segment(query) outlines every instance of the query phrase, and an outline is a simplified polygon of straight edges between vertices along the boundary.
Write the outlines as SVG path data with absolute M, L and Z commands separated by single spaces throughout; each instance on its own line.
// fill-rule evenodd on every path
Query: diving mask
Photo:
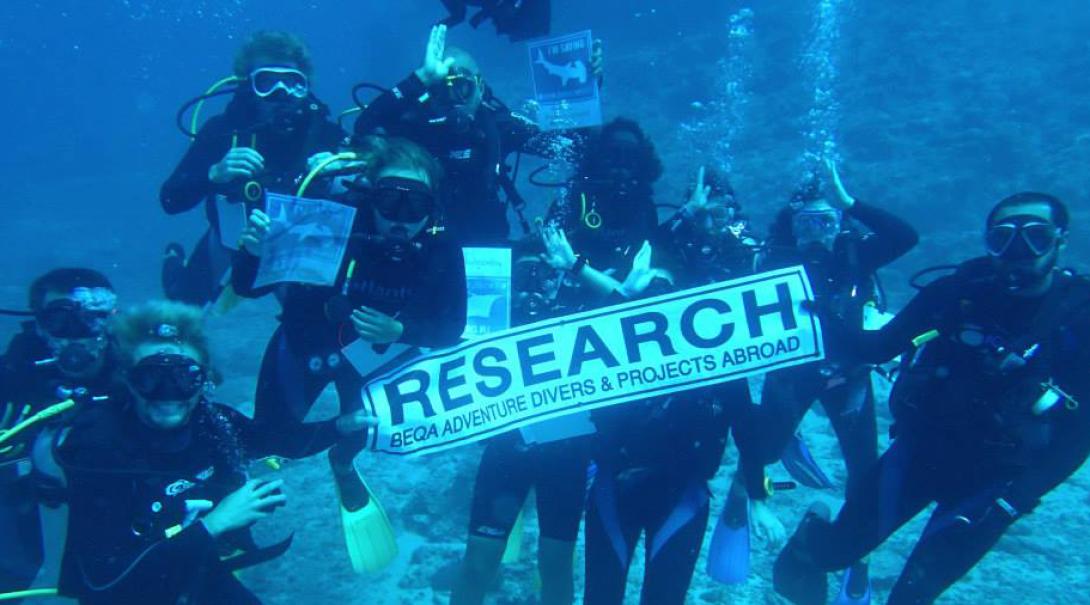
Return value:
M 285 67 L 261 67 L 251 72 L 249 79 L 254 94 L 260 98 L 269 97 L 279 90 L 290 96 L 301 99 L 306 97 L 309 91 L 309 82 L 307 76 L 297 69 Z

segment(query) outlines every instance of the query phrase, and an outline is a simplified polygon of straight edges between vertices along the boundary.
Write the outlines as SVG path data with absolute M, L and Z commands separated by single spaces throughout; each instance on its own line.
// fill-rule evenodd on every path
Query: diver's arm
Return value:
M 1062 420 L 1052 422 L 1053 435 L 1049 446 L 1027 466 L 1009 487 L 1004 497 L 1020 514 L 1029 513 L 1042 497 L 1064 481 L 1079 469 L 1090 455 L 1090 376 L 1085 369 L 1090 366 L 1090 350 L 1085 346 L 1080 346 L 1074 358 L 1067 357 L 1053 362 L 1056 367 L 1052 379 L 1075 403 L 1063 401 L 1056 404 L 1056 408 L 1072 406 L 1076 409 L 1056 409 L 1049 413 L 1058 414 Z M 1090 315 L 1084 313 L 1084 319 L 1072 328 L 1073 342 L 1086 343 L 1090 337 Z
M 166 213 L 172 215 L 187 211 L 199 205 L 205 198 L 222 189 L 209 179 L 209 168 L 220 160 L 230 147 L 221 135 L 223 118 L 218 116 L 210 119 L 200 130 L 178 165 L 161 187 L 160 198 L 161 206 Z
M 387 128 L 399 121 L 413 108 L 422 105 L 420 99 L 427 93 L 427 87 L 417 74 L 413 72 L 393 88 L 382 93 L 363 109 L 355 122 L 353 130 L 355 137 L 360 137 L 375 133 L 380 128 Z
M 231 425 L 238 430 L 240 440 L 248 456 L 252 458 L 261 458 L 269 456 L 278 456 L 294 459 L 305 458 L 326 450 L 344 436 L 337 430 L 337 418 L 321 421 L 305 422 L 300 425 L 282 426 L 270 426 L 266 424 L 257 424 L 252 419 L 229 407 L 215 404 L 230 420 Z
M 467 296 L 464 257 L 460 246 L 450 243 L 432 248 L 438 256 L 431 265 L 429 270 L 419 277 L 431 286 L 420 289 L 421 294 L 416 298 L 399 318 L 403 326 L 403 331 L 399 341 L 406 344 L 428 347 L 448 346 L 457 343 L 465 329 L 467 310 Z
M 918 232 L 908 223 L 892 213 L 857 200 L 845 213 L 856 219 L 872 231 L 860 241 L 858 253 L 860 261 L 873 271 L 899 258 L 915 247 L 919 240 Z
M 842 318 L 833 316 L 819 307 L 817 311 L 822 320 L 822 329 L 827 333 L 826 344 L 830 347 L 826 355 L 835 356 L 843 355 L 859 363 L 875 364 L 887 362 L 912 347 L 914 340 L 938 328 L 937 319 L 948 302 L 957 300 L 956 283 L 950 278 L 939 280 L 923 289 L 888 323 L 879 330 L 863 330 L 859 327 L 852 326 Z M 844 350 L 835 350 L 840 346 Z

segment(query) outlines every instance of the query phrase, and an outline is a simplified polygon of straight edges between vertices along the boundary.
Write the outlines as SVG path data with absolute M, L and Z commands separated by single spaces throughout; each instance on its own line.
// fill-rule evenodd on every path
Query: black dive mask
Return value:
M 389 221 L 401 223 L 417 223 L 425 219 L 435 211 L 436 199 L 429 186 L 421 181 L 397 177 L 385 177 L 377 181 L 369 195 L 373 206 L 381 217 Z
M 199 393 L 207 384 L 207 371 L 198 361 L 183 355 L 159 353 L 143 359 L 127 372 L 128 382 L 134 392 L 145 399 L 156 401 L 182 401 L 190 399 Z
M 1063 230 L 1049 222 L 1033 216 L 1014 216 L 1005 219 L 989 227 L 985 234 L 985 242 L 988 253 L 992 256 L 1012 260 L 1027 260 L 1042 257 L 1053 250 L 1062 236 Z
M 103 334 L 110 314 L 108 311 L 93 311 L 76 301 L 68 299 L 60 299 L 51 302 L 35 313 L 36 322 L 42 331 L 51 337 L 62 339 L 75 339 L 94 338 Z

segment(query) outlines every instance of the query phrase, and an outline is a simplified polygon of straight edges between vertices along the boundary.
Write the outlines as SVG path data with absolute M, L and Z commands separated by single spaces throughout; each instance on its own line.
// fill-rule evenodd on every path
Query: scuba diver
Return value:
M 550 0 L 441 0 L 450 15 L 440 23 L 451 28 L 465 21 L 468 6 L 476 6 L 481 8 L 469 21 L 474 30 L 487 20 L 492 20 L 498 34 L 508 36 L 513 43 L 532 38 L 549 35 L 551 15 Z
M 804 265 L 816 297 L 862 330 L 867 306 L 876 304 L 876 271 L 911 250 L 918 242 L 918 234 L 907 222 L 883 210 L 855 199 L 846 191 L 834 163 L 826 161 L 833 190 L 823 195 L 820 179 L 810 178 L 794 195 L 789 206 L 778 214 L 757 269 L 761 270 L 800 264 Z M 811 463 L 800 437 L 795 436 L 799 423 L 816 399 L 821 402 L 838 438 L 847 469 L 846 493 L 851 493 L 862 476 L 877 461 L 878 449 L 874 396 L 871 385 L 871 366 L 838 357 L 826 334 L 828 352 L 824 362 L 770 372 L 766 377 L 755 423 L 762 433 L 762 462 L 767 465 L 781 459 L 800 484 L 818 486 L 812 476 L 824 476 Z M 870 584 L 865 560 L 855 563 L 844 578 L 842 603 L 869 603 Z
M 588 226 L 583 215 L 561 209 L 570 202 L 559 200 L 550 211 L 540 235 L 519 243 L 516 249 L 513 280 L 513 324 L 518 325 L 606 306 L 616 298 L 624 283 L 616 278 L 627 272 L 642 244 L 652 237 L 657 224 L 651 186 L 663 169 L 652 144 L 635 121 L 618 118 L 593 134 L 572 185 L 594 182 L 598 213 Z M 474 486 L 466 554 L 451 599 L 452 605 L 480 605 L 500 566 L 506 545 L 516 524 L 530 491 L 535 490 L 540 533 L 538 565 L 541 577 L 541 602 L 545 605 L 570 605 L 574 600 L 574 552 L 585 503 L 592 434 L 596 431 L 588 416 L 578 414 L 495 437 L 486 443 Z M 627 168 L 622 171 L 605 170 L 611 159 Z
M 313 433 L 296 433 L 289 441 L 263 430 L 236 410 L 209 400 L 214 372 L 200 309 L 177 302 L 157 301 L 143 304 L 117 318 L 111 331 L 117 342 L 119 373 L 126 389 L 121 401 L 87 407 L 55 441 L 55 456 L 65 476 L 70 512 L 69 529 L 59 593 L 85 604 L 251 604 L 260 602 L 232 573 L 283 554 L 292 539 L 258 547 L 248 529 L 286 503 L 282 480 L 250 479 L 248 460 L 274 454 L 297 457 L 317 452 L 360 429 L 355 418 L 339 418 L 316 423 Z
M 239 234 L 221 219 L 242 226 L 247 213 L 242 203 L 260 204 L 263 190 L 294 194 L 294 179 L 306 169 L 309 156 L 345 144 L 347 136 L 330 118 L 328 107 L 314 96 L 310 88 L 313 69 L 309 52 L 301 40 L 287 32 L 261 31 L 254 34 L 237 53 L 234 63 L 234 89 L 202 95 L 182 108 L 220 94 L 234 93 L 224 113 L 211 118 L 195 133 L 189 133 L 193 141 L 179 164 L 161 188 L 160 203 L 169 215 L 184 213 L 203 203 L 210 226 L 187 260 L 182 245 L 172 242 L 167 248 L 162 272 L 163 290 L 168 298 L 202 306 L 214 302 L 227 285 L 232 252 Z
M 905 523 L 933 503 L 938 504 L 887 599 L 891 605 L 931 603 L 979 562 L 1017 520 L 1033 512 L 1044 496 L 1078 470 L 1090 451 L 1090 412 L 1082 404 L 1090 395 L 1087 340 L 1090 336 L 1090 283 L 1057 267 L 1068 236 L 1069 212 L 1060 200 L 1044 193 L 1024 192 L 1007 197 L 994 206 L 986 218 L 984 240 L 987 256 L 961 263 L 952 274 L 928 283 L 882 330 L 861 332 L 857 324 L 820 300 L 815 307 L 827 329 L 843 333 L 833 342 L 842 349 L 839 355 L 866 363 L 879 363 L 904 354 L 889 402 L 894 419 L 892 445 L 874 466 L 857 479 L 835 521 L 829 522 L 827 509 L 812 507 L 774 565 L 774 586 L 779 593 L 797 604 L 825 603 L 827 572 L 845 568 L 874 550 Z
M 114 378 L 115 357 L 105 327 L 116 309 L 116 294 L 108 278 L 96 271 L 84 268 L 55 268 L 34 280 L 29 290 L 29 314 L 33 317 L 11 341 L 0 362 L 0 536 L 0 594 L 28 588 L 38 576 L 51 574 L 59 560 L 64 536 L 53 536 L 55 527 L 63 526 L 64 513 L 49 449 L 42 446 L 73 417 L 75 407 L 114 397 L 119 388 Z
M 354 175 L 342 174 L 345 192 L 323 196 L 357 208 L 347 248 L 334 284 L 327 287 L 292 283 L 254 288 L 263 244 L 272 222 L 267 214 L 255 208 L 241 240 L 242 249 L 236 254 L 232 278 L 235 290 L 244 297 L 258 297 L 275 290 L 284 308 L 262 361 L 255 398 L 255 421 L 271 432 L 295 434 L 319 395 L 332 382 L 336 387 L 342 414 L 365 410 L 361 391 L 367 382 L 342 351 L 354 344 L 379 354 L 391 351 L 394 344 L 428 348 L 456 345 L 465 329 L 467 292 L 463 251 L 445 235 L 439 218 L 442 170 L 437 161 L 420 146 L 401 138 L 368 137 L 359 141 Z M 367 441 L 361 438 L 339 442 L 328 454 L 340 494 L 347 542 L 356 569 L 380 569 L 397 554 L 386 516 L 357 473 L 353 461 Z M 389 539 L 378 544 L 366 538 L 374 523 Z
M 640 602 L 649 605 L 684 604 L 704 537 L 710 510 L 709 480 L 717 473 L 731 432 L 741 456 L 737 485 L 732 488 L 762 494 L 773 489 L 773 483 L 764 481 L 762 464 L 750 459 L 753 453 L 751 422 L 752 407 L 747 381 L 740 380 L 593 411 L 597 432 L 594 451 L 595 475 L 590 491 L 586 525 L 586 587 L 584 602 L 588 605 L 618 605 L 624 602 L 628 575 L 635 547 L 644 533 L 645 563 Z M 628 299 L 676 291 L 740 277 L 751 273 L 757 244 L 746 231 L 746 223 L 726 178 L 701 168 L 686 203 L 658 229 L 655 252 L 657 269 L 651 265 L 652 246 L 646 243 L 634 259 L 632 268 L 618 292 Z M 755 531 L 762 536 L 784 531 L 760 500 L 753 511 Z
M 510 231 L 506 207 L 498 195 L 502 189 L 528 235 L 530 228 L 522 216 L 522 202 L 505 167 L 505 160 L 512 152 L 545 156 L 555 153 L 534 123 L 509 109 L 492 95 L 475 60 L 464 50 L 446 46 L 446 25 L 438 25 L 432 29 L 423 65 L 392 89 L 382 93 L 363 109 L 354 125 L 355 138 L 378 132 L 407 138 L 427 148 L 443 164 L 448 191 L 444 222 L 455 240 L 466 246 L 506 245 Z M 601 75 L 601 44 L 596 44 L 591 67 L 596 77 Z

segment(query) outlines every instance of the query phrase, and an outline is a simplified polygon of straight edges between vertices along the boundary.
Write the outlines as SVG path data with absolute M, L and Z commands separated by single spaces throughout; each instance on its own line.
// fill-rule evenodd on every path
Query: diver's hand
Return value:
M 633 260 L 632 268 L 618 289 L 621 294 L 627 298 L 632 298 L 643 293 L 654 279 L 662 275 L 661 270 L 651 268 L 652 246 L 645 240 Z
M 222 160 L 209 168 L 208 177 L 211 182 L 218 184 L 226 184 L 238 179 L 251 178 L 263 170 L 265 161 L 262 155 L 254 149 L 245 147 L 236 147 L 229 150 Z
M 262 246 L 270 228 L 271 222 L 270 218 L 266 213 L 259 209 L 253 209 L 248 219 L 247 224 L 240 237 L 239 242 L 239 247 L 244 249 L 252 255 L 260 257 L 262 252 Z
M 600 86 L 604 83 L 604 62 L 603 43 L 601 39 L 593 39 L 592 48 L 590 59 L 590 66 L 592 74 Z
M 830 174 L 836 193 L 832 200 L 834 206 L 841 210 L 846 210 L 852 207 L 856 201 L 847 191 L 840 177 L 836 164 L 832 159 L 826 158 L 825 164 Z
M 546 253 L 541 256 L 548 265 L 554 269 L 566 271 L 572 269 L 578 260 L 563 230 L 550 225 L 543 230 L 542 235 Z
M 215 538 L 228 532 L 245 528 L 272 514 L 275 508 L 285 505 L 288 499 L 282 492 L 284 480 L 267 481 L 250 480 L 240 488 L 225 497 L 201 521 L 209 533 Z
M 454 59 L 445 57 L 447 26 L 440 23 L 432 28 L 424 59 L 423 65 L 414 72 L 425 86 L 430 86 L 442 80 L 448 75 Z
M 362 340 L 375 344 L 382 344 L 395 342 L 402 336 L 404 329 L 403 324 L 395 318 L 365 306 L 361 306 L 352 312 L 351 319 L 353 325 Z
M 340 435 L 345 436 L 367 430 L 378 425 L 378 420 L 376 416 L 371 415 L 365 410 L 358 410 L 358 411 L 342 415 L 336 419 L 336 430 Z
M 766 502 L 757 500 L 750 500 L 749 516 L 750 522 L 755 535 L 759 538 L 767 541 L 773 545 L 781 544 L 786 538 L 786 528 L 771 509 Z
M 683 209 L 685 213 L 691 216 L 696 213 L 705 210 L 708 204 L 708 200 L 712 187 L 705 184 L 705 167 L 701 166 L 698 170 L 696 183 L 690 196 Z

